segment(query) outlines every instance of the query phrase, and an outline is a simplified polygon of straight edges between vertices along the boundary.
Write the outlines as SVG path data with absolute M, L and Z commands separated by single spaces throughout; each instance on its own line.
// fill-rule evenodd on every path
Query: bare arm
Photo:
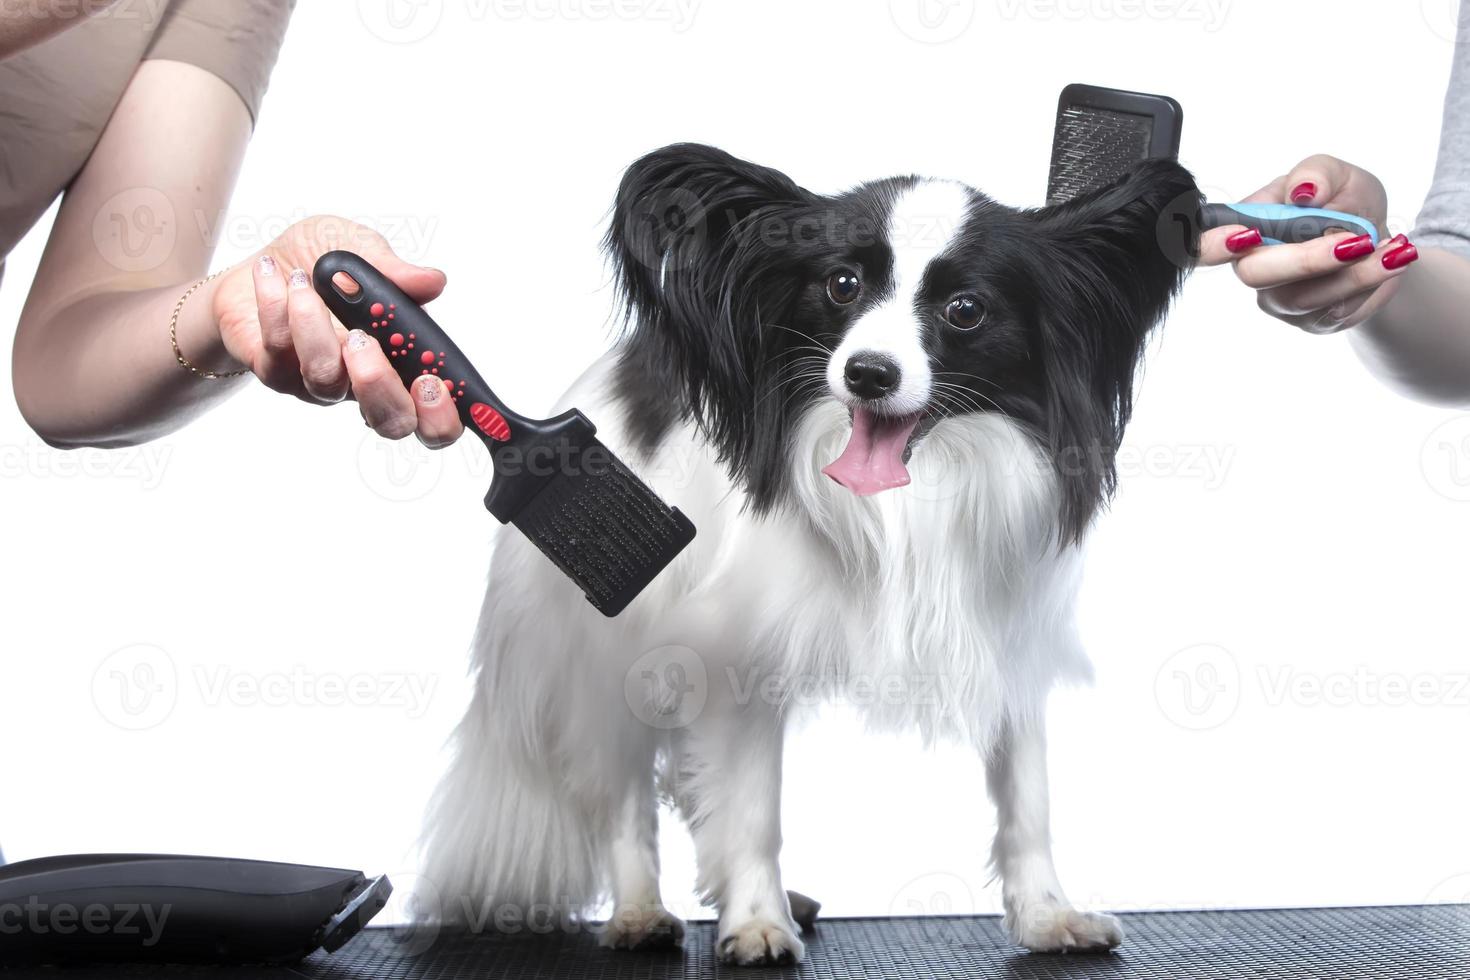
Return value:
M 81 4 L 73 0 L 30 0 L 24 3 L 0 3 L 0 59 L 10 56 L 80 23 L 90 13 L 99 12 L 100 8 L 111 5 L 115 0 Z
M 66 194 L 16 332 L 13 381 L 21 413 L 40 436 L 56 447 L 132 445 L 178 429 L 252 379 L 204 380 L 178 365 L 169 342 L 169 319 L 185 290 L 207 273 L 215 246 L 210 238 L 228 204 L 251 132 L 249 112 L 231 87 L 200 67 L 155 59 L 139 67 L 85 168 Z M 462 429 L 452 404 L 430 385 L 406 392 L 377 345 L 351 345 L 305 280 L 304 273 L 325 250 L 342 247 L 360 252 L 420 303 L 435 298 L 444 286 L 444 274 L 405 263 L 373 231 L 340 219 L 314 218 L 298 223 L 260 253 L 194 292 L 178 320 L 178 347 L 194 365 L 217 372 L 246 369 L 271 388 L 316 403 L 331 403 L 353 394 L 367 422 L 384 435 L 396 439 L 415 431 L 429 445 L 447 445 Z
M 1366 364 L 1384 381 L 1409 396 L 1432 403 L 1470 407 L 1470 260 L 1443 249 L 1426 248 L 1385 305 L 1372 317 L 1350 333 L 1355 348 Z
M 175 363 L 167 336 L 168 318 L 186 286 L 205 275 L 213 250 L 195 217 L 208 216 L 208 228 L 228 204 L 251 132 L 249 112 L 231 87 L 204 70 L 177 62 L 147 61 L 136 72 L 89 161 L 65 196 L 21 317 L 13 357 L 14 388 L 23 415 L 37 432 L 55 445 L 123 445 L 144 441 L 180 426 L 239 386 L 239 382 L 202 383 Z M 188 303 L 178 327 L 180 347 L 201 367 L 228 369 L 233 366 L 209 317 L 212 282 Z

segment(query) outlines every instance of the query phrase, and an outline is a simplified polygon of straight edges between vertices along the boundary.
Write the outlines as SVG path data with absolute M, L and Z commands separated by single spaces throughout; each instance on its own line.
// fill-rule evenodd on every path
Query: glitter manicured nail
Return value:
M 431 378 L 418 383 L 419 399 L 424 405 L 434 405 L 440 399 L 443 389 L 437 378 Z
M 309 286 L 309 279 L 308 275 L 304 269 L 297 268 L 292 271 L 290 275 L 290 282 L 291 288 L 296 289 L 305 288 Z
M 368 347 L 371 341 L 367 334 L 360 330 L 354 330 L 348 333 L 347 342 L 347 348 L 351 351 L 360 351 Z
M 273 258 L 268 255 L 261 255 L 258 261 L 258 265 L 260 274 L 265 277 L 274 276 L 276 271 L 276 264 Z

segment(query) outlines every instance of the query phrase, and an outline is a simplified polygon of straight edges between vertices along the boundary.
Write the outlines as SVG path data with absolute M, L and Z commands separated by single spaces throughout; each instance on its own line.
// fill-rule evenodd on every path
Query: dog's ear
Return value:
M 629 326 L 623 345 L 624 364 L 635 363 L 643 385 L 656 384 L 665 402 L 680 396 L 681 414 L 694 416 L 738 471 L 745 466 L 758 430 L 751 419 L 762 361 L 762 315 L 775 315 L 790 289 L 787 270 L 762 239 L 762 229 L 769 221 L 790 219 L 794 209 L 807 207 L 817 199 L 780 172 L 739 159 L 714 147 L 678 143 L 650 153 L 630 166 L 622 179 L 605 243 L 613 266 Z
M 1115 456 L 1132 409 L 1134 376 L 1150 331 L 1163 317 L 1198 254 L 1200 193 L 1190 173 L 1173 161 L 1147 161 L 1110 186 L 1058 206 L 1031 212 L 1050 267 L 1043 271 L 1041 348 L 1048 388 L 1048 437 L 1063 490 L 1062 526 L 1068 538 L 1075 540 L 1116 487 Z

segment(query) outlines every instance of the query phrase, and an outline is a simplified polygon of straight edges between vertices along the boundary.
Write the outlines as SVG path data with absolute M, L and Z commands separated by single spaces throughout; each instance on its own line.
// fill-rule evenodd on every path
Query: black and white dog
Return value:
M 1090 672 L 1072 623 L 1081 538 L 1116 484 L 1112 460 L 1131 410 L 1134 376 L 1149 332 L 1163 316 L 1187 269 L 1161 246 L 1162 214 L 1199 196 L 1190 174 L 1173 162 L 1147 162 L 1107 189 L 1047 210 L 1013 210 L 960 183 L 906 177 L 875 181 L 834 197 L 811 193 L 781 174 L 703 145 L 673 145 L 638 160 L 623 177 L 607 242 L 629 312 L 629 332 L 566 396 L 601 424 L 601 436 L 700 528 L 693 545 L 618 619 L 604 620 L 523 537 L 506 534 L 497 547 L 477 642 L 475 694 L 427 829 L 426 888 L 443 920 L 514 929 L 536 914 L 575 918 L 612 899 L 604 943 L 627 948 L 682 936 L 682 927 L 660 902 L 656 818 L 661 796 L 672 800 L 694 834 L 701 895 L 719 911 L 718 954 L 741 965 L 799 960 L 804 950 L 778 865 L 783 732 L 797 688 L 815 682 L 838 692 L 857 678 L 900 696 L 868 699 L 873 721 L 967 741 L 985 758 L 999 822 L 992 853 L 1014 941 L 1034 951 L 1110 949 L 1122 940 L 1116 919 L 1069 906 L 1051 860 L 1043 708 L 1052 685 Z

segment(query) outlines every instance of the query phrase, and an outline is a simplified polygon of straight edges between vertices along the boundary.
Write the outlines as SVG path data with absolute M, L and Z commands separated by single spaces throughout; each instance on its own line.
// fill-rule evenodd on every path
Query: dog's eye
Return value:
M 849 305 L 857 300 L 861 296 L 862 290 L 861 280 L 856 273 L 850 270 L 842 270 L 831 275 L 827 282 L 827 293 L 832 302 L 842 306 Z
M 950 301 L 945 310 L 945 318 L 954 327 L 961 330 L 972 330 L 979 326 L 985 319 L 985 309 L 974 295 L 962 295 Z

